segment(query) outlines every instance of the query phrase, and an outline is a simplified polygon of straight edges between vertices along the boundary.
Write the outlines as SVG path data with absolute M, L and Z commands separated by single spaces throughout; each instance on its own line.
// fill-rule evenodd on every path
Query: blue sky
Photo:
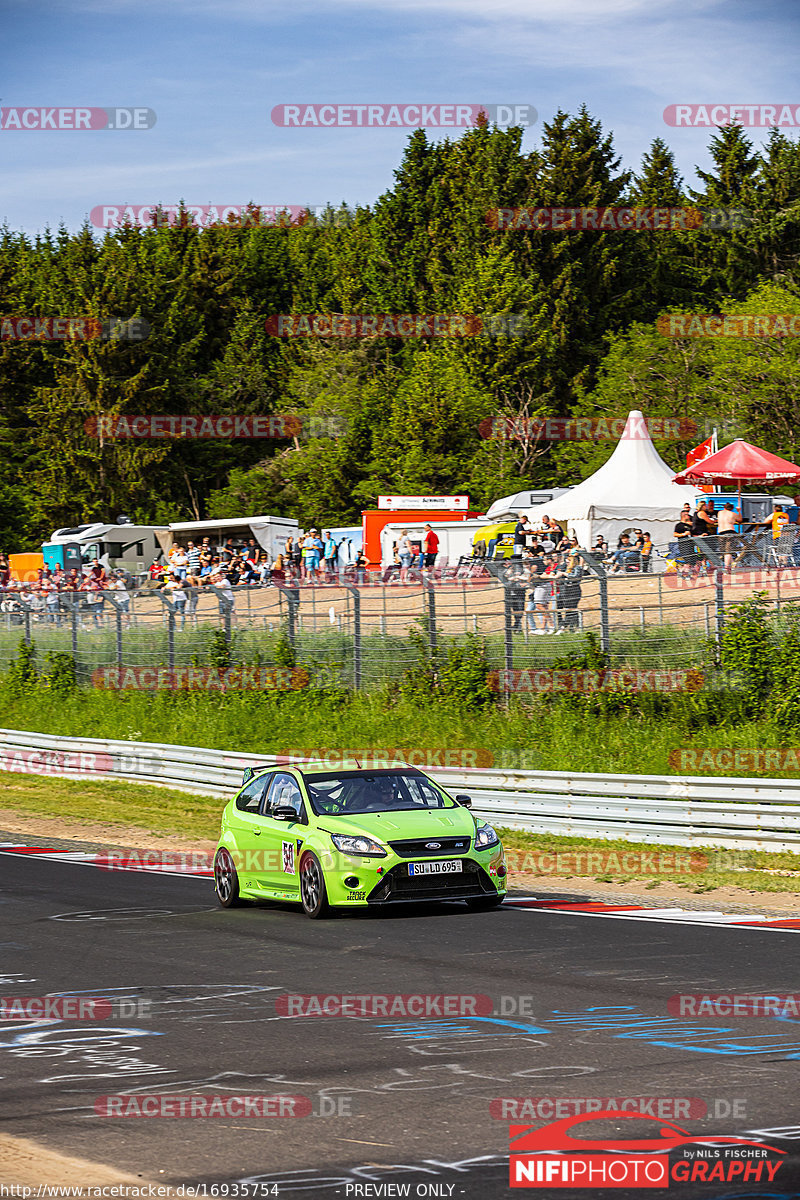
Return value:
M 0 221 L 31 234 L 62 222 L 72 231 L 100 204 L 278 204 L 371 203 L 391 185 L 409 132 L 401 129 L 286 129 L 271 124 L 270 111 L 279 103 L 529 103 L 540 117 L 525 133 L 524 148 L 537 146 L 542 124 L 560 108 L 574 113 L 582 102 L 610 133 L 626 167 L 636 168 L 654 136 L 666 139 L 688 184 L 695 183 L 695 165 L 707 166 L 710 130 L 668 129 L 661 114 L 671 103 L 800 103 L 796 59 L 800 14 L 795 0 L 442 0 L 61 0 L 3 0 L 0 106 L 144 106 L 157 111 L 156 127 L 140 131 L 0 131 Z M 757 145 L 766 133 L 750 131 Z

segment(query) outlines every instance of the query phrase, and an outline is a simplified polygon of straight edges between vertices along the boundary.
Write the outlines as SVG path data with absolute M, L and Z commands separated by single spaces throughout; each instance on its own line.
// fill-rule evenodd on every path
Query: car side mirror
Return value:
M 286 805 L 280 805 L 267 814 L 277 820 L 286 821 L 297 821 L 301 818 L 293 807 Z
M 461 794 L 455 796 L 455 799 L 458 804 L 468 809 L 472 807 L 472 803 L 471 798 L 467 795 Z

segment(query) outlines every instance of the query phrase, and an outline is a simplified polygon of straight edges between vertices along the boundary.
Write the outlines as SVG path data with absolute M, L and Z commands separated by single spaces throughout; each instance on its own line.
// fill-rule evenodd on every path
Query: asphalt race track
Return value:
M 757 1016 L 717 1019 L 670 1016 L 668 999 L 678 993 L 796 992 L 799 939 L 788 931 L 610 919 L 505 906 L 497 912 L 471 913 L 464 906 L 400 908 L 383 916 L 370 913 L 310 922 L 299 911 L 268 904 L 227 911 L 217 908 L 211 880 L 100 868 L 2 853 L 0 857 L 0 971 L 4 997 L 75 993 L 126 1000 L 131 1014 L 138 998 L 149 1003 L 149 1012 L 97 1021 L 0 1022 L 1 1131 L 34 1139 L 51 1149 L 118 1166 L 151 1182 L 198 1185 L 242 1181 L 271 1185 L 260 1193 L 320 1197 L 416 1195 L 491 1198 L 526 1194 L 508 1184 L 509 1118 L 499 1120 L 501 1098 L 663 1097 L 706 1105 L 706 1117 L 673 1114 L 666 1119 L 695 1133 L 746 1136 L 785 1151 L 774 1182 L 671 1183 L 669 1196 L 800 1196 L 800 1105 L 797 1088 L 800 1021 Z M 280 995 L 375 994 L 489 995 L 495 1015 L 461 1017 L 281 1016 Z M 304 1117 L 104 1117 L 94 1111 L 99 1096 L 118 1095 L 302 1095 L 313 1112 Z M 656 1189 L 553 1189 L 539 1185 L 533 1193 L 566 1197 L 659 1195 Z M 635 1136 L 655 1137 L 663 1121 L 636 1122 Z M 521 1116 L 517 1123 L 542 1126 L 545 1118 Z

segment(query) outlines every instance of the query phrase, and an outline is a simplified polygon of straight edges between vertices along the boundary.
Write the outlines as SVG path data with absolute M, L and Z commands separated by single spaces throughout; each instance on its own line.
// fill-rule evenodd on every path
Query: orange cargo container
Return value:
M 36 582 L 39 577 L 38 572 L 43 569 L 44 563 L 43 554 L 38 552 L 12 554 L 8 556 L 11 577 L 16 580 L 27 583 Z
M 437 522 L 465 520 L 483 515 L 480 511 L 445 509 L 381 509 L 362 512 L 363 524 L 363 552 L 367 559 L 370 567 L 381 566 L 381 532 L 387 524 L 410 524 L 429 523 L 434 529 Z

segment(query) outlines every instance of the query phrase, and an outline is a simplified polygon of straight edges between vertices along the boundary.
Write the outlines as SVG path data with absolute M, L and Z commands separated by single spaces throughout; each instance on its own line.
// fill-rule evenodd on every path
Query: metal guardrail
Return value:
M 475 813 L 502 826 L 539 832 L 646 843 L 775 851 L 800 851 L 800 784 L 776 779 L 639 776 L 538 771 L 499 772 L 477 769 L 467 771 L 436 767 L 427 772 L 450 791 L 469 789 Z M 275 757 L 165 744 L 60 737 L 0 728 L 0 770 L 85 779 L 124 779 L 228 798 L 240 784 L 244 767 L 279 762 Z

